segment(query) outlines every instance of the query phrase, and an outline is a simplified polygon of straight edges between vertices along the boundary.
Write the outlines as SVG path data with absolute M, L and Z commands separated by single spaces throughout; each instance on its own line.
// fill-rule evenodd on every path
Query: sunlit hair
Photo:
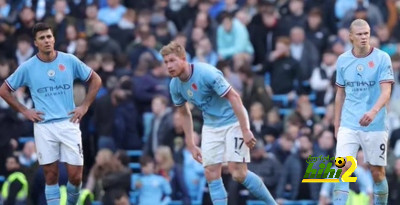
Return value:
M 158 170 L 170 171 L 173 167 L 174 166 L 174 162 L 172 154 L 170 147 L 166 146 L 159 146 L 156 151 L 156 155 L 157 155 L 161 156 L 162 160 L 161 162 L 158 162 L 157 167 Z
M 162 47 L 162 50 L 161 48 L 160 52 L 163 57 L 171 54 L 175 54 L 177 56 L 182 58 L 186 56 L 186 52 L 184 46 L 175 41 L 173 41 L 168 44 L 168 45 Z
M 357 19 L 353 21 L 350 26 L 350 32 L 352 32 L 353 27 L 356 26 L 368 26 L 369 28 L 369 25 L 365 20 L 361 19 Z

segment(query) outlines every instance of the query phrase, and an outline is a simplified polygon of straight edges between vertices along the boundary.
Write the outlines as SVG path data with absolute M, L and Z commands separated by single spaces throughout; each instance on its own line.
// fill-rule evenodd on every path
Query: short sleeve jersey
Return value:
M 364 57 L 355 57 L 351 49 L 338 57 L 337 64 L 336 85 L 345 89 L 345 93 L 346 95 L 342 109 L 340 126 L 356 130 L 369 131 L 386 131 L 386 125 L 385 120 L 386 116 L 386 107 L 380 110 L 371 124 L 366 127 L 362 127 L 359 123 L 359 121 L 365 113 L 372 109 L 381 94 L 380 83 L 393 83 L 394 81 L 391 59 L 388 54 L 376 48 L 372 48 L 370 53 Z
M 31 58 L 19 66 L 15 72 L 7 78 L 5 82 L 13 92 L 22 86 L 26 86 L 29 88 L 34 104 L 36 110 L 44 113 L 44 119 L 41 123 L 66 119 L 71 117 L 67 114 L 75 108 L 73 93 L 73 84 L 75 79 L 79 79 L 83 81 L 88 81 L 93 71 L 76 57 L 72 55 L 57 51 L 57 56 L 52 62 L 44 62 L 36 55 Z
M 190 64 L 192 69 L 192 74 L 186 82 L 181 81 L 179 78 L 173 78 L 170 83 L 170 91 L 173 102 L 176 106 L 182 106 L 185 102 L 189 102 L 197 106 L 202 111 L 204 120 L 204 125 L 212 127 L 219 127 L 231 124 L 238 121 L 230 103 L 224 96 L 232 89 L 231 85 L 225 79 L 221 71 L 210 65 L 205 63 L 193 63 L 195 64 Z

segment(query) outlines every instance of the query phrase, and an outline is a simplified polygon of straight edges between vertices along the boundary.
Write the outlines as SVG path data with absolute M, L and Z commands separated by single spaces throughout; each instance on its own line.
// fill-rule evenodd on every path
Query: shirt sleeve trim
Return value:
M 394 82 L 394 80 L 390 79 L 387 79 L 379 81 L 380 84 L 385 83 L 389 83 L 393 84 Z
M 91 70 L 88 76 L 84 81 L 85 82 L 89 81 L 89 80 L 91 77 L 93 73 L 93 70 Z
M 6 85 L 10 88 L 10 90 L 14 91 L 13 92 L 17 91 L 9 84 L 8 80 L 5 80 Z
M 220 97 L 224 97 L 232 88 L 232 86 L 229 86 L 220 96 Z
M 180 107 L 184 105 L 186 103 L 184 102 L 180 104 L 174 104 L 175 107 Z
M 345 87 L 345 86 L 340 84 L 336 82 L 335 84 L 339 87 Z

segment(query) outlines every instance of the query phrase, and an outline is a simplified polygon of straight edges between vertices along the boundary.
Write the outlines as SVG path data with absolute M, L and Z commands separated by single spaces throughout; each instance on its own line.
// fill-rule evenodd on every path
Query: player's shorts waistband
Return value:
M 209 130 L 218 131 L 226 129 L 232 126 L 236 126 L 239 125 L 239 122 L 235 122 L 222 126 L 216 127 L 206 126 L 208 125 L 203 125 L 203 130 Z
M 52 119 L 41 122 L 35 123 L 36 124 L 44 124 L 53 123 L 65 121 L 70 119 L 69 117 L 67 118 L 62 118 Z

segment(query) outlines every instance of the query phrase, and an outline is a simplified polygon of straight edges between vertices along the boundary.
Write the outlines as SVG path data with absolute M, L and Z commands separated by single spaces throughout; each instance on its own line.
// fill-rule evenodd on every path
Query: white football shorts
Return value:
M 83 150 L 82 145 L 81 132 L 79 127 L 79 123 L 71 123 L 68 118 L 67 120 L 56 122 L 51 122 L 42 124 L 34 123 L 34 135 L 37 152 L 38 156 L 38 160 L 40 165 L 44 165 L 52 163 L 56 161 L 66 162 L 67 164 L 79 166 L 83 166 Z
M 202 131 L 202 138 L 201 147 L 203 163 L 204 168 L 205 166 L 226 162 L 237 162 L 250 163 L 250 152 L 248 147 L 244 142 L 242 134 L 239 123 L 236 123 L 216 128 L 207 126 L 203 126 Z
M 354 130 L 340 126 L 337 136 L 336 157 L 341 157 L 352 156 L 356 158 L 360 145 L 364 154 L 364 161 L 369 163 L 370 165 L 381 166 L 386 166 L 387 162 L 387 148 L 388 133 L 385 131 L 371 131 L 367 132 L 359 130 Z

